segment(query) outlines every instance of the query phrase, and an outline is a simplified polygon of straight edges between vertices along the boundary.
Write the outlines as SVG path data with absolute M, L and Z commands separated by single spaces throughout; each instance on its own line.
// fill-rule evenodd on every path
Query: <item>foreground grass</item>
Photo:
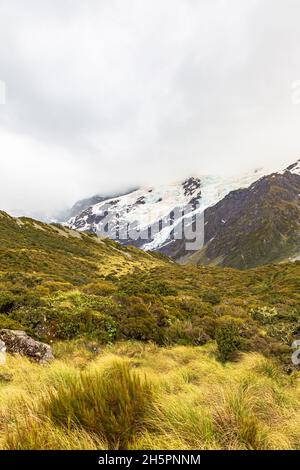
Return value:
M 58 359 L 48 366 L 34 364 L 23 358 L 9 356 L 6 366 L 0 366 L 0 448 L 5 449 L 221 449 L 300 449 L 300 390 L 299 375 L 285 376 L 275 363 L 257 354 L 242 355 L 239 362 L 222 365 L 216 359 L 215 347 L 212 343 L 202 347 L 186 347 L 160 348 L 152 344 L 122 342 L 95 354 L 90 346 L 78 341 L 55 344 L 55 352 Z

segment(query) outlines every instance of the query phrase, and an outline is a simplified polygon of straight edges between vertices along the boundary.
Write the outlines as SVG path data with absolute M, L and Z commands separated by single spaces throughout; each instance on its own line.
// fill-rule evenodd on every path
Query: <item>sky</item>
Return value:
M 146 184 L 165 183 L 193 175 L 210 174 L 236 174 L 261 166 L 274 167 L 296 161 L 300 155 L 300 4 L 298 0 L 78 0 L 0 0 L 0 89 L 5 85 L 5 104 L 0 104 L 0 209 L 22 213 L 52 213 L 92 194 L 104 194 Z

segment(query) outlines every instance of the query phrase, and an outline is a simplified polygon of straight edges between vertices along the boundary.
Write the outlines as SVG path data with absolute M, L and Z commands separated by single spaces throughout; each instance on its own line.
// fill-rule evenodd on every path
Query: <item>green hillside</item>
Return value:
M 24 329 L 38 339 L 46 341 L 55 340 L 67 340 L 84 337 L 106 344 L 125 339 L 153 341 L 160 345 L 184 344 L 201 345 L 214 340 L 236 344 L 236 349 L 242 351 L 254 351 L 278 356 L 288 369 L 291 365 L 291 343 L 300 327 L 300 262 L 274 265 L 243 271 L 226 268 L 180 266 L 160 255 L 146 253 L 132 247 L 124 247 L 110 240 L 101 240 L 91 235 L 84 235 L 57 225 L 48 225 L 28 219 L 15 219 L 1 212 L 0 221 L 1 248 L 0 253 L 0 327 Z M 222 331 L 229 335 L 222 339 Z
M 7 355 L 6 364 L 0 365 L 0 449 L 300 449 L 300 400 L 299 375 L 291 360 L 291 344 L 300 332 L 300 262 L 272 265 L 244 271 L 219 267 L 179 266 L 162 255 L 145 253 L 133 247 L 124 247 L 110 240 L 102 240 L 55 225 L 48 225 L 28 219 L 15 219 L 2 212 L 0 216 L 0 328 L 23 329 L 35 338 L 52 344 L 55 359 L 51 364 L 41 365 L 19 356 Z

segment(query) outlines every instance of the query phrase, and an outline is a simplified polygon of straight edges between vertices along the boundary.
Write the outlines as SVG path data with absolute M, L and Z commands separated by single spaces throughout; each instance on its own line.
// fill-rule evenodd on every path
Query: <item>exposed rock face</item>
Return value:
M 47 344 L 36 341 L 30 337 L 23 331 L 18 330 L 14 330 L 2 329 L 0 332 L 0 340 L 4 343 L 6 348 L 6 352 L 10 353 L 14 353 L 29 357 L 40 363 L 44 363 L 53 360 L 54 358 L 51 347 Z

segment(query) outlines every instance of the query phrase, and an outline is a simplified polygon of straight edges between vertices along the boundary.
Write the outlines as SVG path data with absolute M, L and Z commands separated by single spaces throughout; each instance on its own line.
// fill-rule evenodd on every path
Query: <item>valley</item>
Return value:
M 0 447 L 6 449 L 245 449 L 299 449 L 300 395 L 298 366 L 292 362 L 292 343 L 300 337 L 300 262 L 273 264 L 246 270 L 210 266 L 180 265 L 160 253 L 147 252 L 90 234 L 81 233 L 59 225 L 49 225 L 26 218 L 14 219 L 2 211 L 0 215 L 0 329 L 21 330 L 33 338 L 51 345 L 55 359 L 44 365 L 35 363 L 26 357 L 8 354 L 6 364 L 0 366 L 0 412 L 3 425 L 0 440 Z

